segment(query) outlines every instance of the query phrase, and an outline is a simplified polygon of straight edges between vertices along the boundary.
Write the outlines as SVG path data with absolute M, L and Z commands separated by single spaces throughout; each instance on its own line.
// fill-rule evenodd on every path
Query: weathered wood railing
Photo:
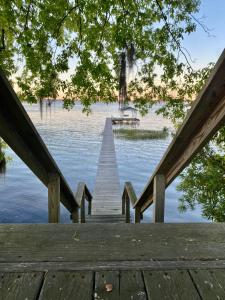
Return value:
M 134 205 L 136 214 L 141 214 L 154 202 L 154 222 L 164 222 L 165 189 L 182 171 L 190 162 L 193 158 L 211 138 L 221 126 L 225 124 L 225 50 L 224 50 L 213 70 L 211 75 L 186 117 L 182 125 L 168 148 L 168 149 L 154 172 L 141 195 Z M 140 220 L 137 216 L 137 221 Z
M 75 212 L 71 215 L 73 220 L 79 218 L 81 223 L 85 223 L 86 222 L 85 217 L 85 200 L 87 200 L 88 204 L 88 215 L 91 215 L 92 203 L 92 196 L 85 183 L 83 182 L 79 182 L 77 189 L 77 191 L 75 197 L 80 207 L 80 216 L 77 216 L 77 211 L 73 211 Z M 76 215 L 73 215 L 74 214 Z
M 10 84 L 2 72 L 0 72 L 0 135 L 12 149 L 25 163 L 48 189 L 49 222 L 60 222 L 60 200 L 65 207 L 66 207 L 73 217 L 73 222 L 78 222 L 78 211 L 80 206 L 62 174 L 33 124 Z M 86 194 L 87 192 L 87 188 L 85 188 Z
M 134 189 L 131 182 L 125 182 L 124 189 L 122 197 L 122 214 L 125 215 L 126 219 L 126 223 L 130 223 L 131 219 L 130 208 L 130 204 L 131 204 L 133 208 L 134 206 L 137 201 L 137 197 Z M 142 215 L 138 209 L 135 209 L 135 223 L 139 223 L 142 216 Z

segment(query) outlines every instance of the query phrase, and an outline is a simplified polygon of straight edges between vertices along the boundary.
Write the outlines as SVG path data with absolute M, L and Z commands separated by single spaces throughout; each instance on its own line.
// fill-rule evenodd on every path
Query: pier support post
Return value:
M 89 200 L 88 205 L 88 215 L 91 215 L 92 209 L 92 201 Z
M 136 207 L 135 208 L 135 223 L 140 223 L 141 217 L 141 210 L 139 206 L 138 206 Z
M 122 215 L 125 215 L 125 209 L 126 205 L 125 200 L 126 202 L 125 197 L 125 195 L 123 195 L 122 198 Z
M 71 216 L 71 218 L 74 224 L 75 223 L 79 223 L 79 208 L 77 207 L 72 211 Z
M 80 221 L 81 223 L 85 223 L 85 194 L 83 193 L 81 202 L 80 217 Z
M 130 223 L 130 200 L 128 196 L 127 197 L 127 193 L 125 193 L 125 203 L 126 217 L 126 223 Z
M 59 223 L 60 221 L 60 177 L 56 174 L 49 174 L 48 191 L 48 219 L 49 223 Z
M 157 174 L 154 178 L 154 186 L 153 197 L 154 207 L 153 222 L 164 222 L 164 218 L 165 202 L 165 176 L 161 174 Z

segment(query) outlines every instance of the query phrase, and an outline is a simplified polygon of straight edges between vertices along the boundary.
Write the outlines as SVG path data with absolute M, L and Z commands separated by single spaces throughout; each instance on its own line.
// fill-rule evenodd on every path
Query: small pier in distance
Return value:
M 5 141 L 27 165 L 48 190 L 48 200 L 47 198 L 49 224 L 0 224 L 0 300 L 69 300 L 73 299 L 88 300 L 202 300 L 225 299 L 225 223 L 206 223 L 164 224 L 165 202 L 165 189 L 182 171 L 225 122 L 225 50 L 218 61 L 210 77 L 196 100 L 162 159 L 148 181 L 141 194 L 138 198 L 131 183 L 127 181 L 120 196 L 119 182 L 111 120 L 106 119 L 95 187 L 93 197 L 84 182 L 78 183 L 76 194 L 72 191 L 4 74 L 0 71 L 0 135 Z M 60 224 L 60 202 L 67 209 L 71 217 L 70 224 Z M 144 213 L 150 205 L 153 205 L 152 224 L 140 224 Z M 130 224 L 130 205 L 134 210 L 134 223 Z

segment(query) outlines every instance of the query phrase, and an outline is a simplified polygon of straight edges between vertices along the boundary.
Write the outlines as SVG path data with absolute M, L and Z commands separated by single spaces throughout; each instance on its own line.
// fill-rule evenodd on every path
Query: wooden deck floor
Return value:
M 8 300 L 40 299 L 44 300 L 71 299 L 87 300 L 108 299 L 122 300 L 135 299 L 149 299 L 158 300 L 165 299 L 188 300 L 197 299 L 202 300 L 225 299 L 225 224 L 103 224 L 73 224 L 20 225 L 15 224 L 11 225 L 0 225 L 0 300 Z
M 93 194 L 92 207 L 92 215 L 118 215 L 122 213 L 122 204 L 121 197 L 119 180 L 115 149 L 111 118 L 107 118 L 105 124 L 101 149 L 99 160 L 95 186 Z

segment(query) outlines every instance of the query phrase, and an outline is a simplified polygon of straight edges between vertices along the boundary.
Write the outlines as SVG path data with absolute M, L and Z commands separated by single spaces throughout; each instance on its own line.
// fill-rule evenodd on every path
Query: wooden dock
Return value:
M 112 126 L 111 118 L 106 118 L 105 126 L 104 129 L 101 149 L 98 163 L 98 167 L 95 186 L 94 188 L 92 204 L 92 215 L 104 215 L 108 216 L 113 215 L 122 215 L 122 204 L 118 171 L 117 164 Z
M 33 300 L 69 300 L 73 299 L 88 300 L 110 299 L 115 300 L 174 300 L 210 300 L 225 299 L 225 241 L 224 236 L 225 224 L 103 224 L 62 224 L 24 225 L 13 224 L 9 225 L 0 225 L 0 300 L 22 300 L 26 299 Z
M 5 76 L 0 71 L 0 135 L 48 189 L 49 222 L 55 222 L 55 224 L 0 224 L 0 300 L 94 300 L 221 300 L 225 300 L 225 223 L 185 224 L 159 224 L 164 221 L 165 188 L 183 169 L 225 122 L 225 50 L 217 63 L 209 79 L 161 161 L 138 200 L 130 181 L 125 183 L 123 194 L 120 194 L 119 182 L 111 120 L 107 118 L 104 132 L 93 199 L 85 183 L 79 183 L 75 196 L 28 116 Z M 143 213 L 154 202 L 154 224 L 139 224 Z M 60 219 L 60 201 L 69 212 L 74 224 L 56 224 Z M 124 221 L 130 222 L 130 205 L 135 209 L 135 224 L 119 224 Z M 88 212 L 85 211 L 85 201 L 88 201 Z M 85 223 L 86 219 L 91 224 L 78 224 L 77 222 Z

